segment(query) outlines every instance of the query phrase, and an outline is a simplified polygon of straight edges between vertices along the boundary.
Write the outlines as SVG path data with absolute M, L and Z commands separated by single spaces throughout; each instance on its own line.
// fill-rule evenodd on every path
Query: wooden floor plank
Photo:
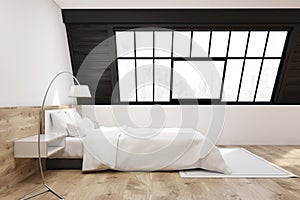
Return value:
M 66 199 L 77 200 L 85 199 L 90 200 L 106 199 L 113 200 L 125 199 L 128 200 L 164 200 L 209 199 L 247 199 L 251 200 L 280 199 L 287 199 L 289 200 L 300 199 L 300 178 L 272 179 L 227 179 L 223 178 L 211 179 L 184 179 L 179 176 L 178 172 L 123 172 L 107 171 L 92 173 L 83 173 L 79 170 L 47 170 L 46 175 L 47 183 Z M 245 146 L 246 149 L 266 159 L 299 175 L 300 173 L 300 146 Z M 0 199 L 9 200 L 20 197 L 37 185 L 40 181 L 39 175 L 35 174 L 22 182 L 6 190 L 0 194 Z M 37 199 L 58 199 L 50 194 L 46 194 Z

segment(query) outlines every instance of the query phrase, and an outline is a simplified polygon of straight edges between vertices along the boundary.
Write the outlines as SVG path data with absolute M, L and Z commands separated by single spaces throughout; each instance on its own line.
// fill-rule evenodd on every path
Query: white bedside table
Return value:
M 38 135 L 33 135 L 35 136 L 31 136 L 14 141 L 14 157 L 17 158 L 38 158 Z M 65 148 L 65 135 L 63 134 L 46 134 L 48 135 L 41 134 L 40 136 L 41 152 L 41 156 L 42 158 L 46 158 L 59 151 Z

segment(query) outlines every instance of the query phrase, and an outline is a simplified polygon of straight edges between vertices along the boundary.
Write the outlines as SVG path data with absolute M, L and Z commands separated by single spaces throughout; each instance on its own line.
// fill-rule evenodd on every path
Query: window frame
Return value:
M 116 104 L 125 105 L 156 105 L 154 104 L 163 105 L 281 105 L 275 102 L 275 96 L 279 89 L 280 76 L 284 70 L 284 63 L 286 59 L 289 44 L 292 33 L 292 27 L 286 24 L 281 26 L 268 27 L 263 25 L 246 24 L 229 26 L 228 27 L 222 26 L 214 26 L 210 27 L 207 25 L 198 25 L 184 26 L 180 25 L 178 26 L 162 25 L 160 26 L 156 24 L 148 25 L 126 25 L 122 24 L 118 25 L 114 24 L 112 27 L 112 31 L 114 36 L 117 31 L 126 31 L 134 29 L 140 29 L 137 31 L 149 31 L 153 32 L 153 57 L 136 57 L 136 35 L 134 30 L 134 57 L 117 57 L 117 50 L 116 37 L 115 37 L 113 46 L 115 54 L 115 62 L 116 77 L 117 85 L 119 80 L 118 71 L 118 59 L 135 59 L 135 81 L 137 82 L 136 59 L 153 59 L 153 101 L 138 101 L 137 96 L 137 83 L 136 85 L 136 101 L 120 101 L 120 91 L 118 85 L 118 99 Z M 219 99 L 172 99 L 173 81 L 173 63 L 178 60 L 191 61 L 216 60 L 225 61 Z M 171 59 L 170 101 L 154 101 L 155 95 L 155 69 L 154 60 L 158 59 Z M 264 59 L 280 59 L 280 63 L 278 67 L 271 98 L 269 102 L 263 101 L 255 101 L 259 84 Z M 236 101 L 222 101 L 223 90 L 226 71 L 227 59 L 243 59 L 243 63 L 238 92 L 238 96 Z M 262 59 L 261 63 L 255 91 L 254 100 L 252 101 L 238 101 L 240 92 L 246 59 Z M 287 31 L 286 38 L 281 57 L 264 57 L 266 50 L 270 31 Z M 164 29 L 171 29 L 172 37 L 171 57 L 155 57 L 155 31 L 163 31 L 167 32 L 169 31 Z M 264 52 L 262 57 L 247 57 L 246 55 L 251 31 L 267 31 L 267 36 L 264 48 Z M 189 57 L 173 57 L 174 31 L 191 31 L 190 48 Z M 208 57 L 191 57 L 192 53 L 193 33 L 196 31 L 209 31 L 210 33 Z M 232 31 L 248 31 L 247 43 L 246 45 L 244 57 L 228 57 L 231 34 Z M 229 34 L 227 46 L 226 57 L 210 57 L 211 41 L 213 31 L 228 31 Z M 146 27 L 155 27 L 153 28 L 144 28 Z M 158 27 L 164 27 L 161 29 Z

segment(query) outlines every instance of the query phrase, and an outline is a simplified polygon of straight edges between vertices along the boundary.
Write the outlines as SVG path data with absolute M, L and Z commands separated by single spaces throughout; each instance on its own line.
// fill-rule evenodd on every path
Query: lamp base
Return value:
M 48 192 L 50 192 L 54 195 L 59 199 L 62 199 L 63 200 L 64 198 L 52 189 L 47 185 L 43 183 L 43 184 L 35 188 L 27 194 L 19 199 L 20 200 L 25 200 L 33 198 L 40 195 L 44 194 Z M 47 189 L 45 190 L 37 193 L 33 193 L 36 191 L 42 188 L 43 187 Z

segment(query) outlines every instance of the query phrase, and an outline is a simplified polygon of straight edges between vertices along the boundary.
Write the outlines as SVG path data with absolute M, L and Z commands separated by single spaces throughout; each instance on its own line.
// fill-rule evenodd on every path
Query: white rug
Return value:
M 262 158 L 242 148 L 220 148 L 221 153 L 226 163 L 233 174 L 227 175 L 215 172 L 203 170 L 190 170 L 180 171 L 180 176 L 183 178 L 282 178 L 297 177 L 296 175 L 274 164 L 269 162 Z

